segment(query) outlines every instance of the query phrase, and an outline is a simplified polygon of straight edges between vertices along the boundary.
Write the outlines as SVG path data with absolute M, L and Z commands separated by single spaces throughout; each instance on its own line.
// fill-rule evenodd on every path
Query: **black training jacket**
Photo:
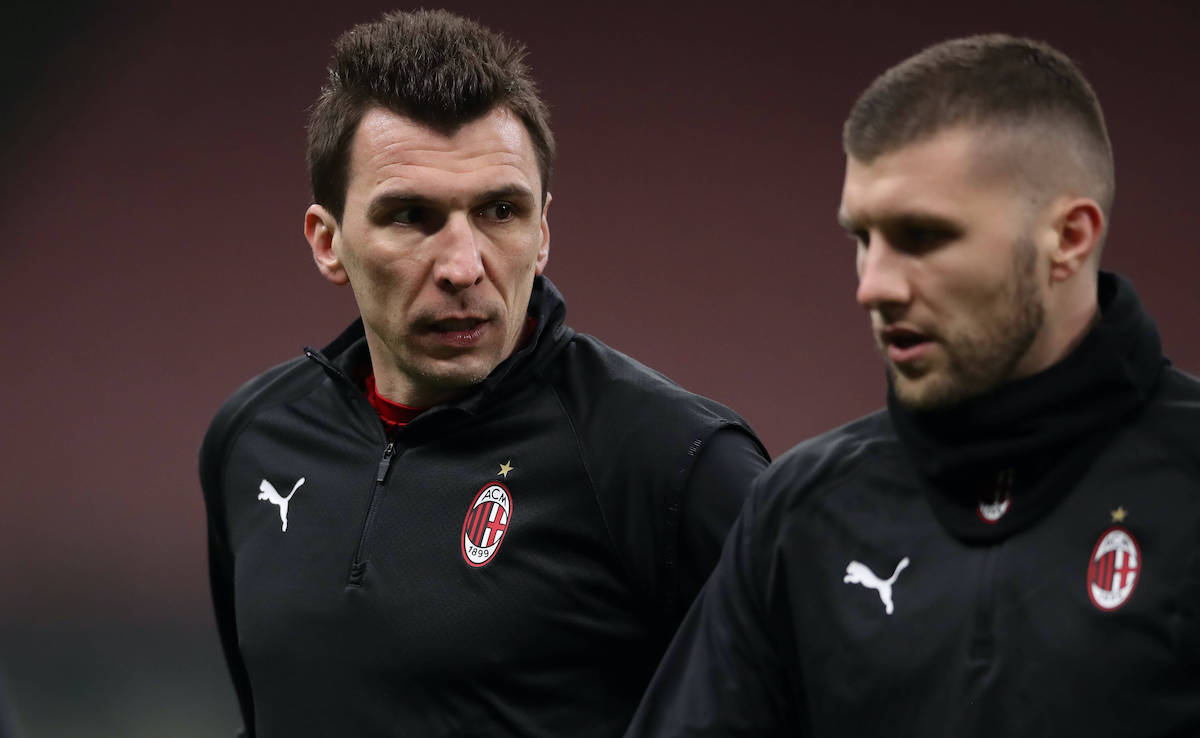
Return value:
M 1063 363 L 943 414 L 913 414 L 897 404 L 793 448 L 758 479 L 714 573 L 671 645 L 628 734 L 632 737 L 765 736 L 879 736 L 928 738 L 1067 736 L 1146 738 L 1200 736 L 1200 382 L 1164 364 L 1156 331 L 1126 281 L 1102 273 L 1100 284 L 1101 321 Z
M 739 416 L 716 402 L 688 393 L 659 374 L 564 324 L 564 302 L 548 280 L 538 278 L 529 308 L 537 325 L 532 339 L 460 402 L 432 408 L 389 437 L 363 393 L 362 380 L 371 368 L 360 322 L 329 346 L 272 369 L 241 388 L 217 413 L 201 449 L 200 472 L 208 512 L 211 580 L 218 625 L 248 734 L 262 738 L 317 736 L 620 736 L 666 644 L 711 567 L 753 477 L 766 465 L 764 449 Z

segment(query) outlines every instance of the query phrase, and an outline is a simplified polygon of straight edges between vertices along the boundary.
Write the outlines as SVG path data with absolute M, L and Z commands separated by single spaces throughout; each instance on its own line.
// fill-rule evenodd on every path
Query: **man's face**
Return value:
M 891 375 L 898 400 L 918 410 L 942 409 L 993 389 L 1001 383 L 1040 371 L 1046 313 L 1043 289 L 1046 277 L 1036 236 L 1040 234 L 1032 196 L 1021 189 L 1016 178 L 988 168 L 979 152 L 980 135 L 966 128 L 954 128 L 880 156 L 868 164 L 849 158 L 838 220 L 857 239 L 858 302 L 870 312 L 875 339 Z
M 549 234 L 536 157 L 529 136 L 520 119 L 501 107 L 447 136 L 380 107 L 366 112 L 352 141 L 345 207 L 340 224 L 321 206 L 313 205 L 306 217 L 306 230 L 321 272 L 334 283 L 350 283 L 364 321 L 380 394 L 409 405 L 428 406 L 449 399 L 482 379 L 515 350 L 522 334 L 534 276 L 541 274 L 548 259 Z

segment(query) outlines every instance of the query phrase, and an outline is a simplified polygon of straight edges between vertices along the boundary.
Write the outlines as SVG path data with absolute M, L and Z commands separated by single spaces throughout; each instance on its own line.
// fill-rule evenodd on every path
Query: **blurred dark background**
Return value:
M 243 2 L 172 4 L 7 3 L 2 34 L 0 129 L 0 314 L 4 315 L 2 490 L 0 518 L 0 687 L 26 736 L 229 736 L 239 722 L 214 633 L 204 564 L 204 516 L 195 470 L 196 449 L 213 410 L 243 380 L 311 344 L 323 345 L 355 315 L 352 297 L 318 277 L 300 231 L 308 194 L 302 153 L 306 110 L 320 86 L 334 35 L 393 6 L 360 0 L 295 2 L 278 11 Z M 1200 24 L 1191 2 L 843 2 L 690 4 L 450 2 L 446 5 L 524 41 L 551 111 L 561 153 L 553 185 L 551 277 L 567 295 L 570 322 L 745 414 L 774 453 L 881 404 L 882 372 L 854 297 L 853 249 L 833 222 L 842 180 L 840 125 L 856 94 L 881 70 L 931 42 L 968 33 L 1001 30 L 1046 39 L 1078 60 L 1104 102 L 1117 157 L 1118 193 L 1106 264 L 1131 276 L 1160 325 L 1170 356 L 1187 371 L 1200 372 L 1197 208 Z

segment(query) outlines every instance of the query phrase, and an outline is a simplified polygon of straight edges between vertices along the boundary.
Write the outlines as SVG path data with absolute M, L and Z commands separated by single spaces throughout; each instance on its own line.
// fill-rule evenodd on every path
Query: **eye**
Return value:
M 429 212 L 426 207 L 418 205 L 411 205 L 399 208 L 392 212 L 390 218 L 393 222 L 405 225 L 415 225 L 425 223 L 429 218 Z
M 913 252 L 920 252 L 933 249 L 953 239 L 957 235 L 943 228 L 914 225 L 902 227 L 897 235 L 897 245 L 905 250 Z
M 517 216 L 517 212 L 516 208 L 513 204 L 506 202 L 498 202 L 483 207 L 479 212 L 479 214 L 491 220 L 498 222 L 505 222 L 511 220 Z

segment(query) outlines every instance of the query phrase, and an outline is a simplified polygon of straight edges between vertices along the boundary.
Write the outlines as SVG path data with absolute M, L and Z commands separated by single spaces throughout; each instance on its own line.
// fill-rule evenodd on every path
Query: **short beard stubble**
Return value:
M 889 361 L 887 367 L 897 399 L 910 410 L 923 411 L 944 410 L 991 391 L 1011 378 L 1016 366 L 1025 355 L 1043 328 L 1046 312 L 1036 282 L 1037 249 L 1031 238 L 1026 236 L 1014 243 L 1013 276 L 1003 312 L 982 316 L 980 322 L 974 326 L 978 333 L 944 336 L 942 343 L 949 359 L 940 377 L 933 377 L 930 385 L 919 390 L 907 386 Z

